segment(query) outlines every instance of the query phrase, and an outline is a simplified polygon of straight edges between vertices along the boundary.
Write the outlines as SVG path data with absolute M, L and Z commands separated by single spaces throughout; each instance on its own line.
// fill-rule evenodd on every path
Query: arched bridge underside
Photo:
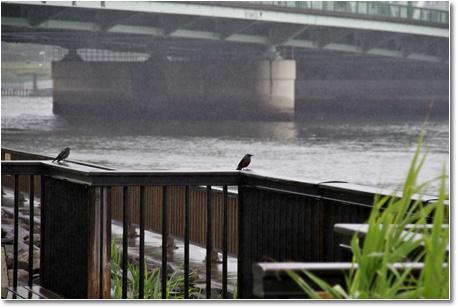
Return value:
M 2 2 L 2 41 L 57 45 L 67 48 L 89 48 L 154 53 L 162 51 L 169 53 L 205 52 L 219 54 L 243 53 L 257 55 L 269 53 L 276 50 L 284 53 L 290 49 L 297 53 L 311 50 L 355 53 L 363 55 L 374 55 L 424 61 L 448 63 L 449 53 L 449 22 L 448 11 L 412 7 L 386 3 L 350 2 L 295 2 L 291 1 L 263 2 L 128 2 L 95 1 L 91 2 L 70 1 L 56 2 L 37 1 L 21 2 Z

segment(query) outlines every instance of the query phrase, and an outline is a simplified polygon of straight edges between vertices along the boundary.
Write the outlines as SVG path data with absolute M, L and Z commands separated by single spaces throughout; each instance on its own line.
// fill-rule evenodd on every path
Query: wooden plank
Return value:
M 316 199 L 316 204 L 313 205 L 312 210 L 313 208 L 312 215 L 313 219 L 310 219 L 309 222 L 312 226 L 311 231 L 312 240 L 312 244 L 310 248 L 312 251 L 312 260 L 316 262 L 320 262 L 319 261 L 322 256 L 322 252 L 321 254 L 323 243 L 322 245 L 323 239 L 323 226 L 324 222 L 323 221 L 324 217 L 323 210 L 323 205 L 321 199 Z
M 11 292 L 7 287 L 2 287 L 1 290 L 1 298 L 4 299 L 14 299 L 14 297 L 15 293 Z M 17 299 L 17 296 L 16 297 Z
M 306 298 L 305 294 L 299 286 L 287 275 L 286 270 L 292 270 L 299 274 L 310 284 L 315 287 L 311 281 L 301 274 L 301 271 L 306 270 L 311 272 L 328 282 L 334 284 L 339 284 L 343 285 L 345 282 L 344 272 L 348 267 L 334 263 L 258 263 L 253 265 L 253 296 L 260 298 Z
M 313 242 L 312 225 L 310 222 L 310 217 L 313 217 L 313 203 L 309 200 L 305 200 L 304 203 L 304 217 L 303 221 L 305 237 L 304 248 L 305 251 L 304 256 L 304 260 L 309 262 L 313 260 L 313 252 L 311 248 Z
M 295 207 L 294 211 L 295 213 L 296 219 L 295 223 L 298 225 L 298 229 L 295 235 L 295 243 L 297 243 L 295 259 L 300 257 L 305 258 L 302 260 L 306 261 L 305 256 L 305 246 L 306 244 L 305 239 L 306 235 L 305 228 L 304 214 L 305 210 L 302 198 L 295 198 Z
M 245 290 L 244 290 L 246 283 L 245 273 L 246 265 L 246 252 L 245 248 L 247 244 L 245 237 L 245 230 L 248 224 L 243 220 L 247 218 L 245 206 L 245 193 L 246 189 L 243 185 L 239 185 L 238 190 L 239 195 L 238 202 L 238 215 L 239 219 L 238 232 L 238 248 L 237 269 L 238 267 L 237 276 L 237 293 L 239 298 L 245 298 Z
M 40 293 L 35 290 L 34 290 L 28 286 L 24 286 L 24 288 L 30 293 L 28 294 L 32 294 L 36 297 L 33 298 L 40 299 L 46 299 L 47 297 Z M 32 297 L 27 297 L 30 298 Z
M 345 235 L 354 235 L 355 233 L 360 235 L 363 237 L 368 234 L 368 229 L 369 225 L 367 224 L 339 224 L 339 223 L 334 225 L 334 231 Z M 418 233 L 407 231 L 403 231 L 400 235 L 407 238 L 416 240 L 420 240 L 422 239 L 422 235 Z
M 23 297 L 21 294 L 21 292 L 19 292 L 13 288 L 12 287 L 8 287 L 6 288 L 2 288 L 2 298 L 20 299 L 24 299 L 27 297 Z M 4 298 L 3 295 L 4 297 L 3 293 L 7 294 L 5 296 Z
M 274 211 L 275 215 L 274 226 L 273 224 L 274 235 L 273 239 L 274 243 L 273 251 L 271 252 L 271 256 L 275 259 L 280 260 L 281 250 L 281 221 L 279 213 L 279 209 L 278 205 L 280 200 L 278 194 L 273 195 L 275 196 L 271 196 L 271 199 L 274 205 L 275 209 Z
M 9 280 L 8 273 L 6 258 L 6 254 L 4 246 L 2 246 L 1 249 L 1 286 L 2 288 L 6 288 L 9 284 Z
M 354 236 L 352 235 L 357 234 L 362 237 L 366 236 L 368 232 L 368 224 L 334 224 L 334 230 L 335 232 L 349 236 Z M 421 241 L 421 245 L 423 245 L 423 234 L 412 231 L 401 231 L 400 237 L 408 240 Z M 449 250 L 449 245 L 446 249 Z M 447 226 L 448 229 L 448 225 L 443 225 Z
M 357 268 L 357 264 L 353 264 L 349 262 L 335 263 L 337 262 L 324 262 L 302 263 L 285 262 L 281 263 L 257 263 L 253 265 L 253 296 L 260 298 L 307 298 L 302 289 L 290 278 L 286 271 L 289 270 L 296 272 L 314 288 L 319 287 L 311 281 L 308 277 L 304 275 L 303 271 L 307 271 L 319 277 L 332 285 L 338 284 L 345 286 L 345 275 L 353 268 Z M 411 270 L 414 275 L 418 275 L 423 267 L 423 263 L 396 263 L 391 266 L 399 271 L 406 270 Z
M 20 286 L 15 290 L 17 294 L 19 294 L 22 298 L 27 299 L 40 299 L 44 298 L 30 290 L 25 286 Z
M 31 288 L 27 286 L 23 287 L 34 293 L 42 298 L 49 299 L 62 299 L 64 298 L 57 294 L 38 285 L 33 285 Z

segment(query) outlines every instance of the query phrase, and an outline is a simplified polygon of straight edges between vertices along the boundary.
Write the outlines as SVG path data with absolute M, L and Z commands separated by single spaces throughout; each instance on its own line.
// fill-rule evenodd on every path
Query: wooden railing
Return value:
M 109 297 L 110 291 L 110 281 L 109 261 L 111 237 L 111 188 L 122 186 L 123 258 L 123 297 L 127 297 L 127 262 L 129 217 L 138 209 L 141 218 L 145 217 L 146 188 L 159 186 L 160 213 L 162 241 L 162 296 L 166 297 L 167 267 L 167 238 L 170 232 L 171 211 L 169 190 L 175 186 L 183 186 L 185 190 L 185 202 L 181 204 L 184 214 L 185 268 L 185 290 L 189 289 L 189 274 L 190 206 L 189 197 L 190 187 L 205 186 L 205 217 L 214 217 L 212 204 L 213 186 L 221 186 L 223 191 L 223 231 L 227 238 L 228 231 L 227 214 L 228 198 L 227 187 L 238 183 L 239 171 L 217 172 L 171 172 L 113 171 L 104 170 L 69 162 L 62 165 L 52 163 L 48 161 L 2 161 L 2 176 L 13 175 L 15 196 L 15 218 L 18 207 L 19 180 L 23 177 L 32 178 L 37 175 L 41 176 L 41 256 L 40 273 L 42 286 L 66 297 L 80 298 Z M 211 285 L 211 256 L 214 233 L 212 219 L 205 219 L 206 267 L 206 285 L 207 297 L 210 297 Z M 223 241 L 223 291 L 227 296 L 227 240 Z M 140 265 L 144 264 L 144 241 L 145 219 L 140 219 Z M 129 199 L 129 191 L 134 187 L 139 187 L 139 201 L 135 210 Z M 14 248 L 16 264 L 17 260 L 17 243 Z M 13 271 L 17 274 L 17 265 Z M 17 285 L 17 278 L 12 282 Z M 15 219 L 15 231 L 17 224 Z
M 206 248 L 205 233 L 205 187 L 191 187 L 189 193 L 191 210 L 189 219 L 190 223 L 189 239 L 192 244 Z M 184 216 L 184 210 L 182 206 L 185 196 L 185 188 L 182 186 L 172 186 L 169 191 L 170 215 L 170 232 L 168 236 L 182 240 L 184 239 L 184 227 L 182 223 Z M 145 226 L 146 230 L 161 233 L 161 210 L 160 187 L 145 187 Z M 223 190 L 215 188 L 211 190 L 214 197 L 212 200 L 212 207 L 214 208 L 212 220 L 214 234 L 212 246 L 215 251 L 222 252 L 223 248 L 222 230 L 223 220 Z M 237 256 L 237 189 L 228 189 L 228 232 L 227 236 L 228 240 L 228 254 L 232 256 Z M 112 219 L 122 223 L 123 217 L 123 194 L 122 187 L 112 187 L 110 194 Z M 2 151 L 2 160 L 48 160 L 53 159 L 53 157 L 3 148 Z M 137 185 L 129 190 L 129 202 L 132 206 L 132 214 L 128 223 L 131 225 L 139 226 L 139 205 L 140 189 Z M 19 185 L 20 191 L 25 192 L 29 192 L 28 180 L 21 177 Z M 35 196 L 40 197 L 40 179 L 37 175 L 35 178 Z M 12 188 L 14 184 L 11 177 L 2 178 L 4 184 Z M 91 164 L 91 166 L 112 170 L 112 169 Z
M 253 266 L 254 280 L 254 297 L 267 299 L 272 298 L 308 298 L 307 294 L 300 287 L 291 277 L 287 272 L 291 271 L 297 274 L 313 288 L 318 290 L 322 289 L 317 285 L 307 276 L 303 273 L 307 272 L 319 277 L 331 286 L 338 285 L 346 287 L 346 278 L 351 270 L 355 270 L 358 266 L 350 262 L 328 262 L 322 263 L 318 262 L 310 263 L 258 263 Z M 411 275 L 418 276 L 423 268 L 424 263 L 395 263 L 390 266 L 401 272 L 405 270 L 409 271 Z M 323 299 L 330 298 L 331 294 L 316 291 L 317 295 L 321 295 Z
M 215 247 L 222 250 L 223 258 L 223 276 L 222 285 L 223 297 L 227 297 L 227 256 L 230 250 L 230 244 L 235 236 L 235 254 L 238 263 L 237 294 L 239 298 L 254 298 L 252 265 L 261 262 L 349 262 L 349 256 L 338 246 L 343 240 L 332 230 L 335 223 L 362 223 L 366 221 L 376 194 L 387 194 L 383 190 L 354 185 L 337 181 L 309 181 L 271 177 L 242 171 L 203 171 L 193 172 L 171 171 L 119 171 L 83 163 L 68 161 L 61 164 L 52 163 L 48 160 L 28 161 L 2 160 L 2 185 L 11 184 L 15 189 L 15 210 L 18 205 L 19 182 L 34 180 L 35 184 L 23 185 L 25 189 L 35 187 L 33 194 L 41 196 L 41 250 L 40 277 L 42 286 L 67 297 L 80 298 L 110 298 L 110 266 L 111 220 L 116 214 L 123 224 L 123 251 L 127 252 L 128 227 L 131 222 L 138 224 L 140 231 L 140 266 L 145 258 L 144 243 L 144 231 L 147 226 L 162 234 L 162 295 L 166 295 L 165 284 L 167 280 L 167 237 L 172 234 L 184 238 L 184 263 L 185 293 L 189 284 L 189 242 L 196 239 L 206 250 L 206 296 L 211 297 L 211 254 Z M 123 257 L 123 297 L 127 297 L 127 253 Z M 3 150 L 2 159 L 12 159 L 12 151 Z M 228 193 L 231 186 L 237 187 L 238 195 Z M 423 196 L 424 201 L 435 197 Z M 196 218 L 199 226 L 192 222 Z

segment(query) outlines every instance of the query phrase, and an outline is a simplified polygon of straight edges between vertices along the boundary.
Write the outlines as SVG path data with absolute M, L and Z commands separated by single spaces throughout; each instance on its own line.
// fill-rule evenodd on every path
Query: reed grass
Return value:
M 448 198 L 446 190 L 446 182 L 448 178 L 445 172 L 438 178 L 440 182 L 437 200 L 427 203 L 421 201 L 429 182 L 418 184 L 418 177 L 426 157 L 421 151 L 424 140 L 424 132 L 421 135 L 400 195 L 395 193 L 390 196 L 376 196 L 368 222 L 368 231 L 362 244 L 357 234 L 352 237 L 351 248 L 353 256 L 353 263 L 357 265 L 346 277 L 346 285 L 331 285 L 309 272 L 304 272 L 305 279 L 296 272 L 288 271 L 289 276 L 297 283 L 308 297 L 315 299 L 321 298 L 323 291 L 332 299 L 449 299 L 449 255 L 448 251 L 449 243 L 448 213 L 449 209 L 445 203 Z M 414 275 L 411 270 L 395 270 L 391 264 L 403 262 L 423 262 L 423 267 L 419 275 Z M 404 228 L 409 224 L 414 224 L 419 226 L 414 232 L 406 233 Z M 432 224 L 432 228 L 420 228 L 427 223 Z M 318 289 L 312 288 L 310 281 L 317 285 Z M 422 235 L 415 237 L 414 233 Z
M 112 241 L 111 248 L 111 267 L 112 289 L 112 297 L 116 299 L 122 299 L 122 253 L 118 246 Z M 162 299 L 161 286 L 161 277 L 159 268 L 154 268 L 149 270 L 145 261 L 144 294 L 144 299 Z M 169 276 L 167 281 L 166 298 L 169 299 L 184 299 L 184 277 L 176 271 Z M 128 272 L 128 298 L 138 298 L 139 294 L 139 279 L 140 275 L 139 266 L 129 261 L 127 266 Z M 190 298 L 198 298 L 201 291 L 191 285 L 189 289 Z M 192 272 L 188 275 L 192 276 Z

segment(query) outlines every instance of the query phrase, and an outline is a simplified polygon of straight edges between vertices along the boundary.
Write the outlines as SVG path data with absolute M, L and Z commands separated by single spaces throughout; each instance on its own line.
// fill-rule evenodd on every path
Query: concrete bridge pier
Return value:
M 53 110 L 55 114 L 84 116 L 95 115 L 147 115 L 161 118 L 210 119 L 250 119 L 257 118 L 290 119 L 294 117 L 294 87 L 296 75 L 295 60 L 268 60 L 247 58 L 243 59 L 218 59 L 153 56 L 145 62 L 87 62 L 69 52 L 69 56 L 58 62 L 53 62 L 52 71 L 54 86 L 53 94 L 54 106 Z
M 276 60 L 263 60 L 257 62 L 257 94 L 260 100 L 260 104 L 266 113 L 278 116 L 282 118 L 290 118 L 294 117 L 295 105 L 295 90 L 296 68 L 296 62 L 293 60 L 286 60 L 278 59 Z

